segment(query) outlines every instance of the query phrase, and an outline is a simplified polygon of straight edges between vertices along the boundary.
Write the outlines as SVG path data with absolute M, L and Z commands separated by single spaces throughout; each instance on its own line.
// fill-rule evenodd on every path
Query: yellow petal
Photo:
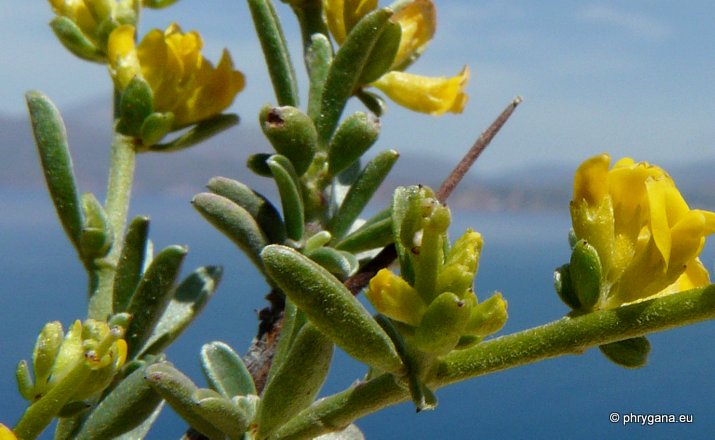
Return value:
M 648 204 L 650 219 L 650 227 L 651 233 L 657 247 L 660 252 L 665 263 L 666 270 L 670 259 L 671 245 L 671 233 L 667 209 L 667 202 L 666 198 L 667 188 L 667 183 L 663 180 L 657 180 L 649 178 L 645 183 L 647 194 Z
M 434 5 L 431 0 L 415 0 L 397 11 L 391 20 L 400 24 L 402 33 L 399 48 L 392 66 L 396 70 L 402 70 L 408 66 L 412 61 L 424 51 L 429 41 L 433 38 L 436 28 L 436 11 Z
M 415 111 L 435 115 L 440 115 L 448 112 L 461 113 L 468 99 L 464 90 L 469 80 L 470 74 L 469 68 L 465 66 L 458 76 L 450 77 L 428 77 L 395 71 L 387 73 L 372 84 L 381 90 L 396 103 Z
M 0 423 L 0 440 L 17 440 L 17 438 L 13 432 L 6 426 L 4 424 Z
M 368 299 L 378 311 L 386 316 L 396 320 L 416 327 L 420 322 L 427 308 L 417 291 L 403 279 L 386 269 L 382 269 L 370 280 L 368 289 L 365 295 Z
M 108 58 L 110 71 L 115 82 L 120 89 L 125 88 L 134 76 L 141 74 L 141 69 L 134 41 L 135 30 L 134 26 L 128 25 L 121 25 L 112 31 L 108 40 Z
M 589 205 L 598 205 L 608 194 L 609 187 L 608 182 L 608 169 L 610 162 L 610 157 L 606 154 L 602 154 L 588 159 L 581 164 L 575 172 L 573 201 L 577 203 L 583 200 Z
M 342 44 L 345 40 L 347 33 L 345 27 L 343 11 L 344 9 L 344 0 L 323 0 L 323 5 L 329 30 L 335 40 L 338 44 Z

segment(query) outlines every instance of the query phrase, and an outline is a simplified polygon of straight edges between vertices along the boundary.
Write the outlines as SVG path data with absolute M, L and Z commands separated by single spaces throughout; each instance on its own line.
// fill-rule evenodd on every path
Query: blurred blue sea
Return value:
M 715 363 L 715 321 L 650 336 L 653 348 L 647 368 L 627 371 L 608 363 L 596 349 L 579 356 L 563 357 L 467 381 L 438 391 L 439 406 L 435 411 L 416 414 L 412 405 L 405 403 L 357 421 L 368 439 L 579 438 L 634 438 L 638 439 L 711 438 L 715 430 L 715 386 L 710 369 Z M 84 315 L 86 282 L 82 269 L 56 221 L 49 200 L 45 193 L 2 190 L 0 194 L 0 267 L 3 275 L 0 279 L 0 421 L 12 426 L 26 407 L 15 386 L 14 370 L 18 360 L 30 358 L 36 335 L 45 322 L 59 319 L 65 326 Z M 168 358 L 198 383 L 203 384 L 197 357 L 202 343 L 222 339 L 240 352 L 247 348 L 256 328 L 256 311 L 264 306 L 265 284 L 239 251 L 195 213 L 185 198 L 138 197 L 131 212 L 150 215 L 152 222 L 150 235 L 157 250 L 172 244 L 188 244 L 190 251 L 184 267 L 185 274 L 199 266 L 220 264 L 226 267 L 222 284 L 203 314 L 178 343 L 168 351 Z M 456 212 L 451 230 L 454 239 L 469 226 L 484 234 L 485 243 L 476 289 L 481 299 L 498 289 L 509 302 L 509 320 L 501 335 L 556 320 L 568 311 L 552 289 L 552 270 L 568 260 L 567 230 L 570 224 L 565 210 L 558 214 Z M 341 391 L 364 374 L 364 368 L 339 351 L 322 395 Z M 608 421 L 612 411 L 621 414 L 692 414 L 693 424 L 625 425 Z M 178 439 L 186 427 L 167 407 L 150 434 L 149 439 Z M 711 245 L 702 256 L 706 266 L 712 267 L 715 256 Z M 42 438 L 52 438 L 49 429 Z

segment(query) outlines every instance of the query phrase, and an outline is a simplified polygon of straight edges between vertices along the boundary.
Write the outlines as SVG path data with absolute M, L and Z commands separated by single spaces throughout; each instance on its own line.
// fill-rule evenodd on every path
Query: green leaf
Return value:
M 357 179 L 348 192 L 338 210 L 330 220 L 328 228 L 332 235 L 338 239 L 343 238 L 354 222 L 359 216 L 378 188 L 384 180 L 399 156 L 395 150 L 389 150 L 379 154 L 367 164 Z
M 380 129 L 380 121 L 376 117 L 360 112 L 356 112 L 345 119 L 338 127 L 330 143 L 328 154 L 329 174 L 336 175 L 347 168 L 360 158 L 375 142 L 378 137 Z
M 200 122 L 195 125 L 185 133 L 177 138 L 167 143 L 150 145 L 149 151 L 158 152 L 172 152 L 182 150 L 203 142 L 208 139 L 238 124 L 240 118 L 234 114 L 220 114 L 208 119 Z
M 27 361 L 23 360 L 19 362 L 15 372 L 18 389 L 19 392 L 23 398 L 31 402 L 35 397 L 34 393 L 35 387 L 33 382 L 31 373 L 30 373 Z
M 378 249 L 393 243 L 392 223 L 392 219 L 390 217 L 371 222 L 369 221 L 358 229 L 347 236 L 335 245 L 336 249 L 343 250 L 354 253 L 358 253 L 374 249 Z M 389 209 L 385 211 L 389 214 Z
M 162 400 L 149 417 L 145 419 L 142 423 L 133 429 L 121 435 L 117 436 L 114 440 L 142 440 L 145 438 L 159 416 L 164 406 L 165 401 Z
M 199 268 L 181 282 L 176 289 L 174 294 L 141 353 L 141 357 L 150 354 L 157 354 L 161 352 L 180 336 L 183 332 L 198 316 L 214 293 L 218 286 L 223 272 L 221 267 L 209 266 Z
M 208 183 L 207 188 L 213 193 L 224 197 L 232 201 L 249 212 L 255 220 L 270 242 L 280 244 L 284 242 L 287 237 L 285 225 L 278 211 L 272 203 L 262 195 L 244 184 L 234 180 L 222 177 L 214 177 Z
M 69 150 L 65 128 L 58 110 L 46 96 L 36 91 L 28 92 L 26 97 L 35 139 L 40 157 L 47 185 L 56 210 L 66 234 L 79 252 L 79 242 L 83 221 L 72 161 Z
M 278 17 L 270 0 L 247 0 L 254 24 L 264 55 L 278 103 L 284 105 L 298 106 L 298 96 L 295 75 L 287 46 Z
M 401 24 L 393 22 L 388 22 L 378 40 L 375 44 L 363 69 L 359 81 L 360 85 L 371 83 L 376 80 L 388 71 L 392 66 L 399 49 L 402 31 Z
M 68 17 L 58 16 L 53 19 L 50 23 L 51 28 L 59 40 L 65 48 L 78 57 L 85 60 L 101 63 L 106 62 L 105 54 L 88 38 L 77 25 L 77 24 Z
M 222 342 L 216 341 L 203 346 L 201 350 L 201 364 L 202 370 L 210 387 L 225 397 L 230 398 L 241 395 L 257 394 L 252 377 L 239 355 L 226 344 Z
M 149 220 L 147 217 L 135 217 L 128 227 L 117 265 L 115 274 L 113 290 L 113 313 L 125 312 L 128 306 L 141 278 L 143 272 L 147 250 L 148 242 Z
M 585 310 L 591 310 L 598 302 L 600 298 L 602 270 L 600 260 L 596 249 L 584 240 L 580 240 L 576 244 L 573 249 L 569 265 L 569 270 L 572 286 L 577 296 L 582 309 Z
M 600 351 L 611 361 L 617 365 L 627 368 L 639 368 L 647 365 L 648 356 L 651 350 L 651 344 L 645 336 L 641 336 L 599 346 Z
M 344 280 L 356 272 L 358 268 L 358 261 L 353 255 L 347 252 L 338 250 L 328 247 L 322 247 L 305 254 L 312 260 L 317 263 L 339 279 Z
M 290 161 L 284 156 L 277 154 L 268 159 L 267 163 L 272 173 L 280 195 L 285 223 L 288 237 L 296 241 L 300 241 L 304 233 L 304 221 L 305 217 L 303 200 L 298 177 Z
M 400 372 L 403 367 L 390 339 L 362 305 L 340 281 L 319 265 L 292 249 L 284 246 L 270 245 L 265 248 L 262 255 L 267 272 L 283 291 L 306 315 L 309 321 L 353 357 L 371 366 L 389 372 Z
M 316 121 L 320 142 L 327 144 L 337 125 L 338 121 L 347 101 L 359 84 L 359 79 L 371 52 L 387 24 L 392 14 L 391 10 L 384 8 L 373 11 L 358 22 L 336 54 L 325 81 L 321 102 L 320 118 Z
M 120 133 L 137 138 L 141 136 L 141 128 L 145 120 L 153 111 L 154 102 L 153 92 L 149 84 L 142 77 L 137 75 L 129 83 L 126 88 L 122 91 L 119 106 L 120 114 L 120 118 L 117 129 Z
M 573 287 L 570 272 L 569 264 L 565 264 L 554 270 L 554 286 L 561 300 L 569 307 L 574 310 L 579 310 L 581 307 L 580 301 Z
M 454 293 L 444 292 L 432 301 L 415 332 L 414 339 L 415 345 L 421 350 L 428 353 L 445 354 L 452 350 L 457 345 L 470 316 L 471 308 L 469 302 L 460 300 Z
M 244 437 L 244 433 L 249 427 L 251 420 L 245 412 L 226 397 L 220 396 L 213 396 L 199 397 L 204 390 L 199 390 L 195 396 L 196 404 L 196 412 L 203 418 L 225 433 L 231 440 L 242 440 Z
M 278 107 L 264 106 L 259 115 L 259 122 L 262 130 L 277 152 L 288 158 L 294 167 L 298 176 L 303 175 L 311 164 L 317 148 L 317 134 L 314 124 L 310 117 L 295 107 L 287 106 Z
M 169 6 L 175 3 L 178 0 L 143 0 L 143 5 L 146 7 L 157 9 L 164 8 Z
M 132 319 L 126 333 L 125 339 L 128 345 L 127 359 L 132 359 L 139 353 L 144 344 L 151 335 L 157 323 L 164 312 L 173 294 L 174 283 L 178 276 L 182 262 L 186 255 L 187 249 L 181 246 L 170 246 L 160 252 L 152 262 L 144 274 L 127 308 L 127 312 L 132 315 Z
M 266 385 L 260 402 L 256 422 L 258 429 L 257 438 L 262 439 L 267 437 L 291 418 L 312 403 L 323 385 L 328 372 L 333 352 L 333 344 L 331 340 L 312 325 L 308 324 L 303 327 L 297 336 L 285 361 L 281 364 L 280 368 Z
M 387 109 L 387 105 L 382 97 L 374 93 L 366 91 L 361 89 L 355 95 L 375 116 L 380 117 L 386 113 Z
M 196 409 L 197 403 L 193 397 L 198 389 L 192 381 L 169 363 L 158 363 L 148 367 L 146 371 L 146 379 L 151 385 L 187 423 L 207 437 L 211 439 L 223 439 L 225 434 L 201 416 Z
M 113 233 L 111 225 L 105 211 L 101 204 L 92 193 L 86 193 L 81 195 L 81 203 L 84 220 L 82 231 L 80 235 L 80 252 L 84 261 L 89 261 L 106 256 L 110 249 L 113 243 Z
M 174 114 L 170 112 L 164 113 L 155 112 L 148 115 L 143 122 L 140 131 L 140 139 L 141 137 L 143 147 L 149 147 L 158 143 L 162 138 L 172 130 L 174 119 Z
M 310 36 L 310 45 L 306 54 L 306 62 L 309 74 L 310 81 L 309 94 L 307 113 L 313 121 L 317 121 L 320 115 L 321 96 L 333 57 L 333 50 L 331 44 L 326 35 L 319 33 L 315 33 Z
M 107 395 L 101 401 L 85 421 L 75 438 L 79 440 L 104 439 L 113 438 L 139 427 L 145 421 L 151 417 L 161 402 L 161 397 L 144 378 L 147 368 L 138 368 L 126 377 Z
M 305 323 L 305 315 L 301 312 L 290 298 L 286 297 L 283 315 L 283 321 L 281 331 L 275 352 L 266 381 L 266 383 L 270 381 L 275 373 L 279 370 L 287 358 L 296 336 Z
M 192 199 L 192 203 L 202 216 L 237 245 L 251 260 L 259 270 L 263 271 L 263 266 L 260 256 L 260 251 L 270 243 L 252 215 L 246 210 L 225 197 L 209 193 L 202 193 L 197 195 Z
M 258 153 L 249 156 L 246 164 L 248 168 L 256 174 L 263 177 L 272 177 L 271 171 L 267 164 L 267 160 L 273 155 L 269 153 Z

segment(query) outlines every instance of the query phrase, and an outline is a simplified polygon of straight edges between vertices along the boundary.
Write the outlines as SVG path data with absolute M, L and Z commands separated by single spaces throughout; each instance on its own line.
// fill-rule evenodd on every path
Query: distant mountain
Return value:
M 271 148 L 254 122 L 243 123 L 201 145 L 181 152 L 168 154 L 153 153 L 141 155 L 137 162 L 136 193 L 155 193 L 184 195 L 188 198 L 203 190 L 206 183 L 211 177 L 219 175 L 238 179 L 269 196 L 276 195 L 271 180 L 256 176 L 245 168 L 245 161 L 249 155 L 258 152 L 270 152 Z M 538 165 L 525 169 L 517 169 L 501 175 L 486 178 L 470 173 L 448 200 L 451 207 L 495 211 L 532 211 L 565 209 L 571 196 L 573 170 L 561 165 Z M 63 110 L 80 190 L 96 192 L 101 198 L 104 188 L 109 155 L 110 127 L 109 103 L 101 101 L 91 101 L 80 107 Z M 27 117 L 9 117 L 0 115 L 0 187 L 41 188 L 44 184 Z M 376 203 L 388 204 L 395 186 L 421 183 L 436 189 L 454 165 L 438 157 L 403 155 L 378 193 Z M 700 163 L 671 166 L 669 170 L 692 205 L 701 208 L 715 210 L 715 163 Z

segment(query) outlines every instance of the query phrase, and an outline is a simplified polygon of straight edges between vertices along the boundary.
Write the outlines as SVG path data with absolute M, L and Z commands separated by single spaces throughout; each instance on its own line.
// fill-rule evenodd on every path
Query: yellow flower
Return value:
M 0 440 L 17 440 L 17 438 L 13 432 L 7 427 L 4 424 L 0 423 Z
M 370 281 L 366 296 L 379 312 L 393 319 L 416 327 L 420 322 L 427 308 L 417 291 L 403 279 L 386 269 L 381 269 Z
M 643 162 L 637 163 L 629 158 L 620 159 L 609 171 L 610 157 L 604 154 L 586 160 L 577 170 L 574 182 L 574 193 L 571 210 L 574 231 L 577 238 L 586 240 L 597 251 L 602 267 L 603 286 L 600 299 L 594 308 L 608 308 L 654 296 L 688 289 L 710 283 L 707 272 L 698 259 L 707 235 L 715 233 L 715 213 L 690 209 L 670 176 L 662 168 Z
M 134 40 L 135 28 L 130 25 L 123 25 L 114 30 L 110 36 L 108 49 L 110 69 L 115 82 L 120 90 L 125 88 L 134 76 L 140 76 L 147 82 L 153 91 L 154 111 L 174 114 L 174 129 L 192 124 L 219 114 L 229 106 L 238 92 L 244 88 L 244 75 L 235 69 L 228 51 L 224 50 L 221 59 L 215 68 L 201 53 L 203 42 L 198 32 L 183 33 L 178 25 L 172 24 L 163 32 L 155 29 L 149 32 L 137 46 Z
M 470 77 L 469 69 L 465 66 L 460 73 L 453 77 L 429 77 L 405 73 L 403 70 L 413 63 L 422 53 L 433 36 L 436 28 L 436 12 L 432 0 L 414 0 L 402 5 L 390 19 L 401 26 L 401 37 L 396 56 L 389 71 L 369 85 L 378 88 L 397 103 L 412 110 L 437 116 L 447 112 L 461 113 L 468 99 L 465 89 Z M 351 30 L 360 19 L 378 7 L 377 0 L 323 0 L 329 30 L 338 44 L 342 44 Z
M 99 48 L 106 47 L 106 33 L 114 26 L 125 23 L 135 23 L 140 5 L 137 0 L 49 0 L 54 12 L 60 17 L 64 17 L 75 23 L 81 32 Z

